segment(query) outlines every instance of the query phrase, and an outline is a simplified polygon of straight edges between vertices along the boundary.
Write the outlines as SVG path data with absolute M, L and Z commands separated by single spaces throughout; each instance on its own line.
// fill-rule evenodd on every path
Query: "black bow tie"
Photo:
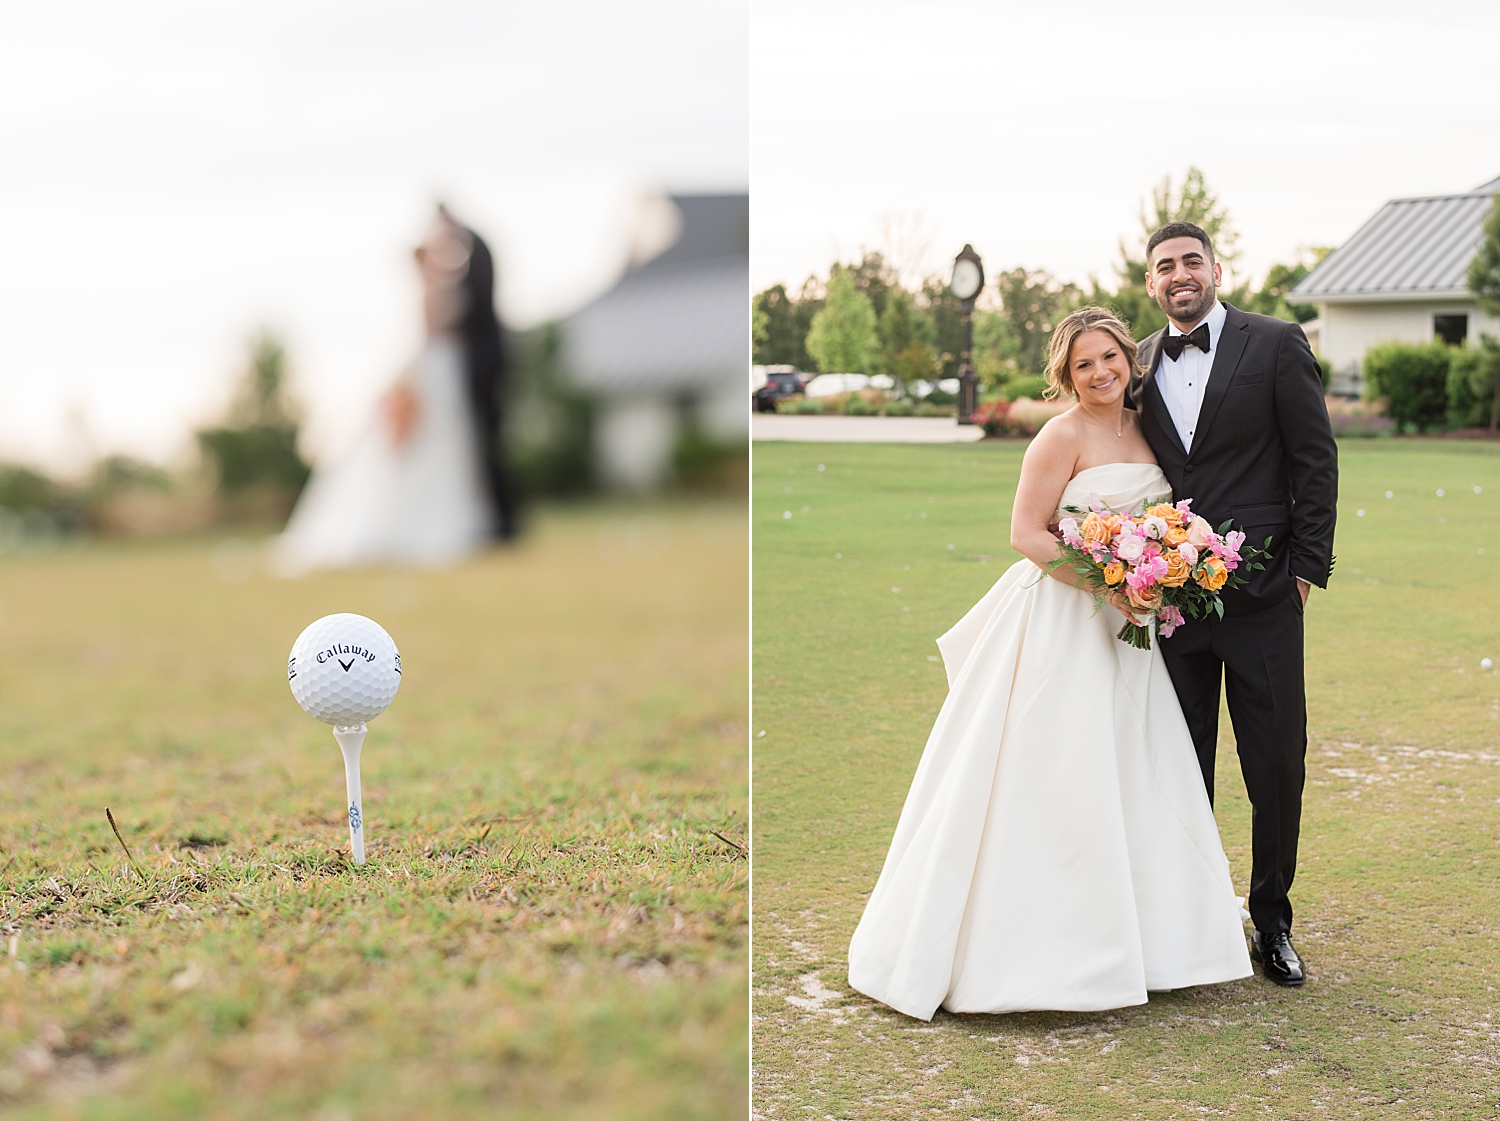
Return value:
M 1210 348 L 1210 332 L 1206 321 L 1187 334 L 1167 334 L 1162 337 L 1161 344 L 1164 351 L 1174 361 L 1179 359 L 1185 347 L 1189 345 L 1196 347 L 1206 354 Z

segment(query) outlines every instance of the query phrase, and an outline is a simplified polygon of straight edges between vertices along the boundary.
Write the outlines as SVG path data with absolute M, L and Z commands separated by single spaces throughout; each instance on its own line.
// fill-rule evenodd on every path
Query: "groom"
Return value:
M 1223 593 L 1224 618 L 1196 620 L 1162 643 L 1163 654 L 1192 736 L 1211 801 L 1222 681 L 1247 791 L 1252 807 L 1252 876 L 1248 903 L 1255 929 L 1251 952 L 1269 980 L 1288 987 L 1304 984 L 1304 968 L 1290 940 L 1293 913 L 1288 894 L 1295 874 L 1306 744 L 1302 621 L 1311 586 L 1325 587 L 1333 566 L 1337 457 L 1317 364 L 1300 325 L 1237 310 L 1216 297 L 1223 276 L 1208 234 L 1192 223 L 1173 222 L 1156 231 L 1147 242 L 1147 289 L 1167 315 L 1168 325 L 1142 342 L 1139 359 L 1146 374 L 1132 381 L 1130 396 L 1147 438 L 1177 498 L 1191 497 L 1194 511 L 1217 528 L 1227 518 L 1246 533 L 1247 545 L 1271 545 L 1262 571 L 1242 570 L 1249 583 Z

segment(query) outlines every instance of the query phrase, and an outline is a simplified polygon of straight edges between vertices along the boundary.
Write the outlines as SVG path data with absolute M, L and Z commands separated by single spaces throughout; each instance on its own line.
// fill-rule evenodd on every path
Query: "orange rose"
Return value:
M 1144 591 L 1133 588 L 1127 588 L 1126 593 L 1127 598 L 1131 605 L 1141 611 L 1148 612 L 1157 610 L 1161 606 L 1162 600 L 1162 586 L 1158 584 Z
M 1202 563 L 1200 572 L 1194 578 L 1199 585 L 1210 591 L 1218 591 L 1226 583 L 1229 573 L 1227 568 L 1223 561 L 1217 556 L 1210 556 Z
M 1124 521 L 1120 515 L 1112 514 L 1104 518 L 1105 525 L 1109 530 L 1112 537 L 1120 532 Z
M 1174 547 L 1181 544 L 1187 540 L 1187 531 L 1179 525 L 1169 528 L 1163 539 L 1166 545 Z
M 1094 512 L 1090 512 L 1080 527 L 1079 533 L 1084 540 L 1106 544 L 1110 541 L 1111 535 L 1104 519 Z
M 1167 565 L 1167 573 L 1159 582 L 1168 587 L 1179 587 L 1186 583 L 1191 573 L 1191 567 L 1179 553 L 1174 550 L 1164 554 Z
M 1113 586 L 1120 584 L 1124 579 L 1126 569 L 1121 561 L 1112 561 L 1104 567 L 1104 577 L 1108 585 Z
M 1163 503 L 1150 507 L 1146 512 L 1147 516 L 1154 516 L 1161 517 L 1171 527 L 1180 527 L 1182 520 L 1182 514 L 1172 505 Z

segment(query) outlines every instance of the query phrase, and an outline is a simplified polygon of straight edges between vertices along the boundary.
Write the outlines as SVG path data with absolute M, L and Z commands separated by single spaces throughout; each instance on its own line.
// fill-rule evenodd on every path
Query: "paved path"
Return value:
M 752 438 L 757 441 L 770 440 L 832 442 L 919 443 L 973 442 L 983 438 L 983 429 L 974 425 L 959 426 L 952 417 L 879 417 L 752 414 Z

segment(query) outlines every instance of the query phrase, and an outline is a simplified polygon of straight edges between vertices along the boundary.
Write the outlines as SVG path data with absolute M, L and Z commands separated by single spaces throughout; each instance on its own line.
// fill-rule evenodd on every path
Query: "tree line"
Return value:
M 962 313 L 943 276 L 930 276 L 911 289 L 902 285 L 896 271 L 879 251 L 866 251 L 857 262 L 832 264 L 826 282 L 810 276 L 795 294 L 779 283 L 755 294 L 752 303 L 753 355 L 757 365 L 792 365 L 806 371 L 884 374 L 903 385 L 957 376 L 963 342 Z M 1145 288 L 1145 241 L 1154 230 L 1171 221 L 1193 221 L 1212 236 L 1218 257 L 1231 271 L 1239 255 L 1236 234 L 1227 211 L 1198 168 L 1189 168 L 1179 188 L 1167 176 L 1140 205 L 1138 239 L 1132 244 L 1122 237 L 1112 285 L 1091 276 L 1088 288 L 1059 280 L 1045 270 L 1016 267 L 991 276 L 974 314 L 973 362 L 984 393 L 1037 396 L 1054 325 L 1079 305 L 1096 304 L 1115 308 L 1141 339 L 1165 325 L 1165 316 Z M 1322 247 L 1305 250 L 1296 262 L 1273 264 L 1257 287 L 1246 282 L 1222 293 L 1225 300 L 1243 309 L 1303 323 L 1317 316 L 1314 305 L 1289 303 L 1287 294 L 1330 250 Z

